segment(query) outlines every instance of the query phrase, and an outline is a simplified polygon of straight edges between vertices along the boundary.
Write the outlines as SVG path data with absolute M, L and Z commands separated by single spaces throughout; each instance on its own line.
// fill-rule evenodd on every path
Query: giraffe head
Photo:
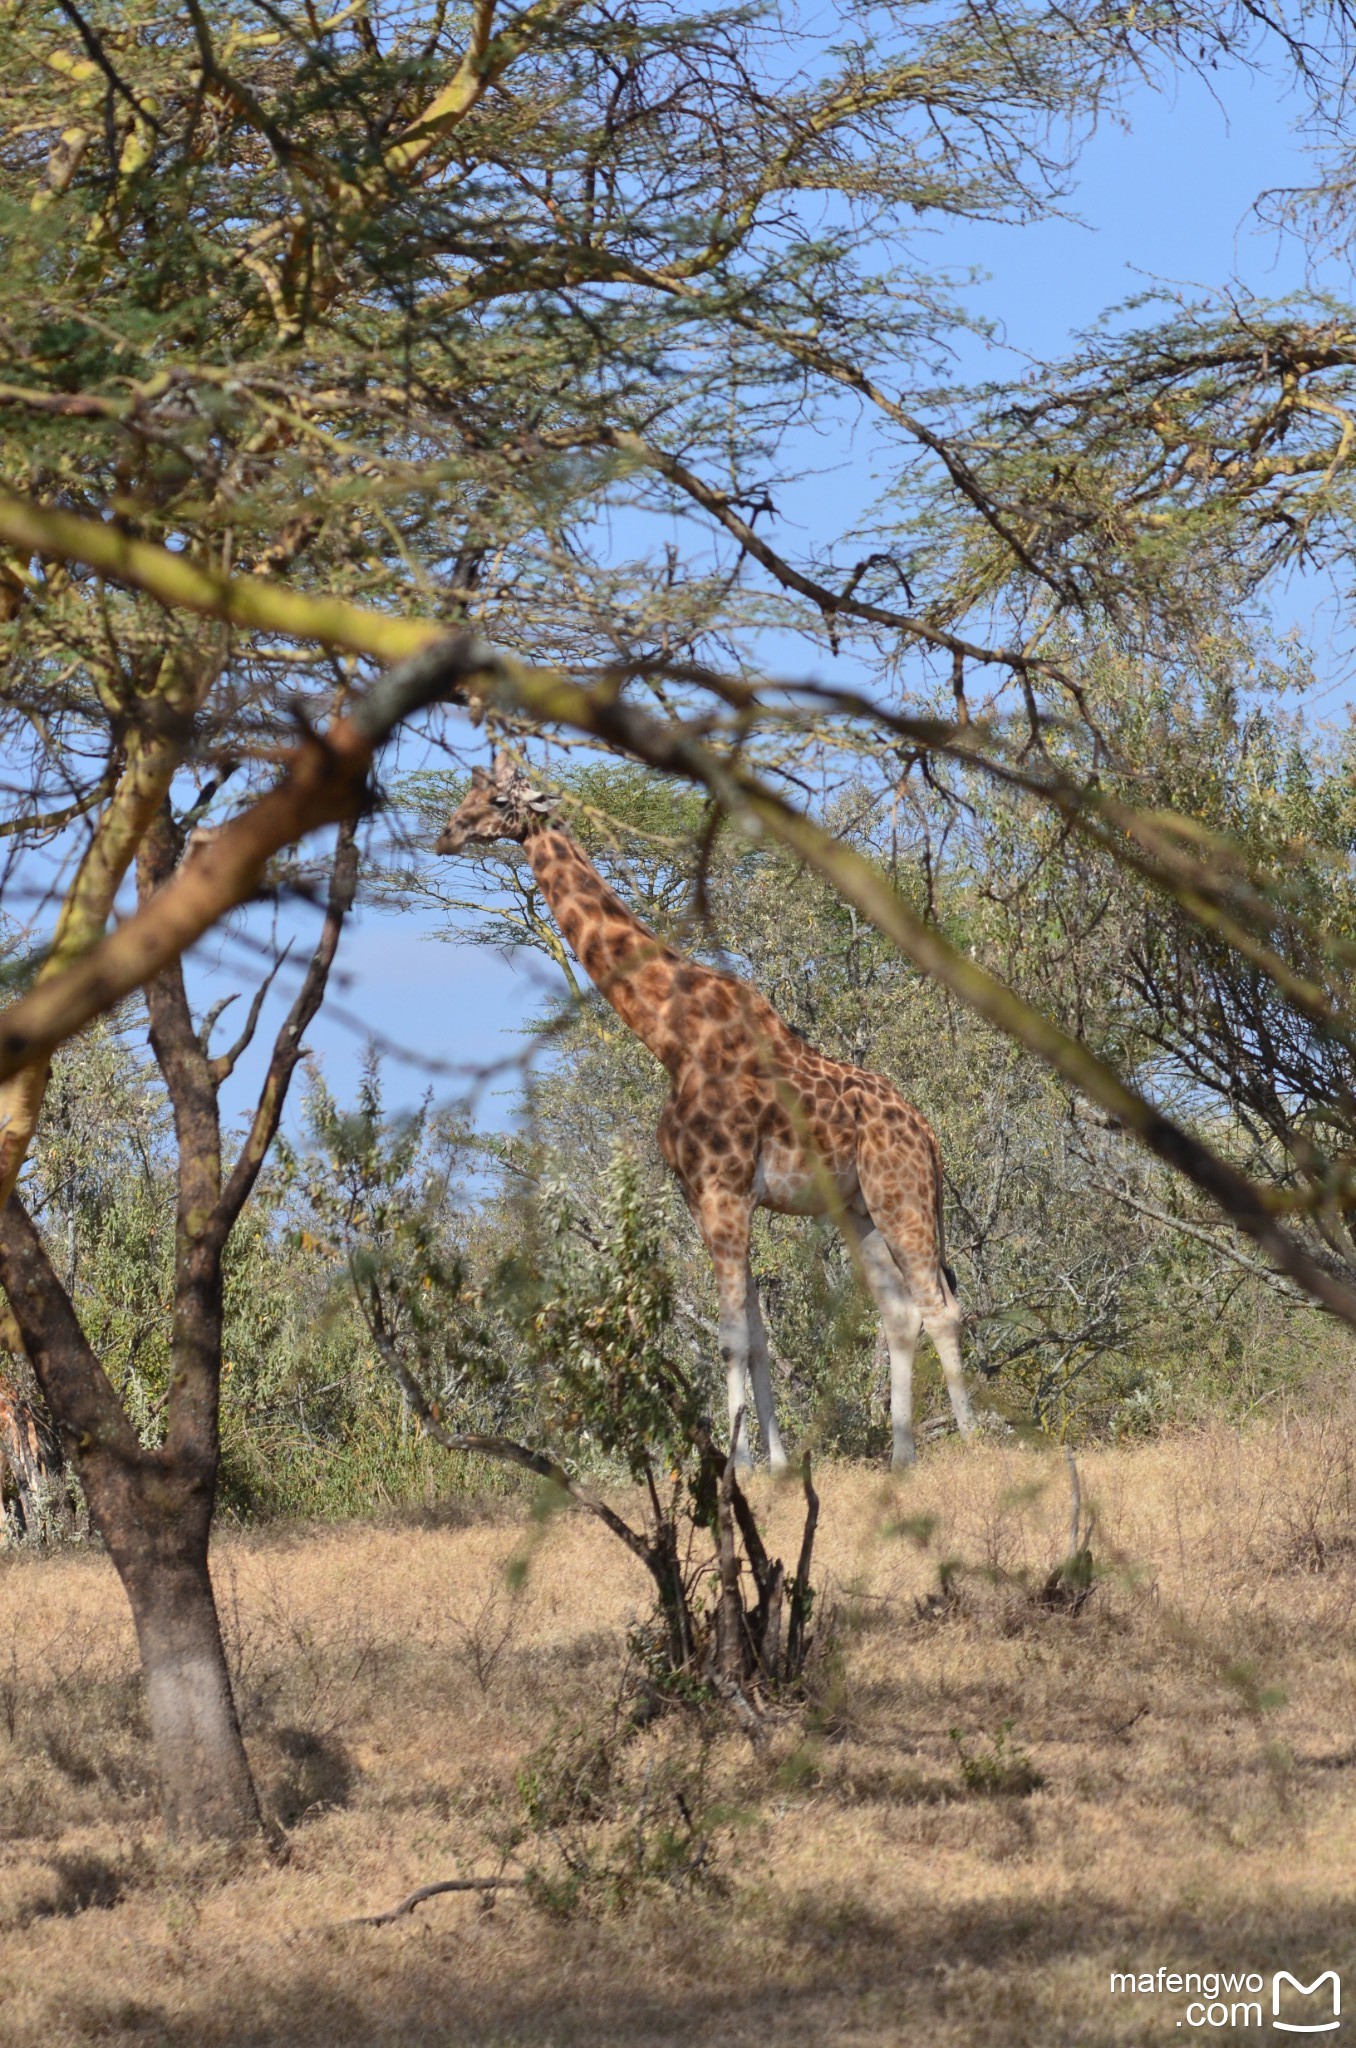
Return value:
M 477 766 L 472 772 L 470 788 L 436 840 L 434 849 L 437 854 L 457 854 L 471 842 L 521 841 L 552 812 L 556 800 L 535 787 L 521 769 L 500 753 L 489 770 Z

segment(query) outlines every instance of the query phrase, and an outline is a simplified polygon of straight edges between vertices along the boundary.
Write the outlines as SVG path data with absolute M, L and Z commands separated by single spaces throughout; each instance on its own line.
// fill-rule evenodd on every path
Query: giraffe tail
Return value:
M 946 1261 L 945 1227 L 944 1218 L 944 1181 L 940 1147 L 935 1135 L 930 1132 L 935 1172 L 934 1182 L 937 1256 L 940 1272 L 953 1299 L 958 1301 L 958 1287 L 954 1270 Z

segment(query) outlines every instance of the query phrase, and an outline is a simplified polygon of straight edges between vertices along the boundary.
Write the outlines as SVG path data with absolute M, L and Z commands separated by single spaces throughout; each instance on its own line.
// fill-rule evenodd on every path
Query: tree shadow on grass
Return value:
M 732 1900 L 722 1921 L 706 1905 L 665 1918 L 553 1925 L 514 1905 L 484 1916 L 460 1901 L 427 1907 L 422 1925 L 299 1932 L 232 1975 L 230 2000 L 185 2013 L 180 1991 L 172 2014 L 110 1988 L 108 2000 L 66 2009 L 82 2040 L 127 2038 L 163 2048 L 558 2048 L 734 2048 L 821 2048 L 827 2042 L 936 2044 L 938 2048 L 1107 2048 L 1257 2039 L 1256 2029 L 1195 2028 L 1184 2021 L 1185 1995 L 1111 1992 L 1111 1972 L 1252 1970 L 1264 1976 L 1263 2026 L 1269 2026 L 1270 1972 L 1285 1968 L 1308 1982 L 1352 1953 L 1356 1909 L 1266 1913 L 1245 1916 L 1222 1904 L 1220 1917 L 1168 1907 L 1135 1914 L 1086 1893 L 1060 1907 L 976 1904 L 906 1924 L 858 1902 L 806 1895 L 779 1903 L 775 1930 L 770 1903 Z

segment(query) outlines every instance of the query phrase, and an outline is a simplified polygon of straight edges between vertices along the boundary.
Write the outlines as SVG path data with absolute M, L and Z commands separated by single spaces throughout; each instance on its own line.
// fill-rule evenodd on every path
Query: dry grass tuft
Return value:
M 1081 1460 L 1100 1577 L 1078 1612 L 1041 1600 L 1068 1537 L 1068 1494 L 1061 1460 L 1029 1449 L 942 1447 L 903 1485 L 856 1467 L 822 1472 L 821 1567 L 837 1618 L 803 1712 L 779 1718 L 766 1751 L 690 1712 L 634 1728 L 614 1711 L 625 1629 L 648 1609 L 645 1575 L 587 1519 L 556 1518 L 536 1545 L 524 1590 L 508 1585 L 523 1527 L 502 1512 L 462 1527 L 350 1527 L 224 1538 L 215 1571 L 251 1751 L 270 1810 L 287 1832 L 288 1856 L 167 1849 L 159 1837 L 130 1626 L 109 1565 L 94 1554 L 0 1564 L 0 1993 L 5 2048 L 116 2041 L 194 2048 L 464 2043 L 470 2048 L 746 2043 L 1114 2044 L 1254 2037 L 1181 2025 L 1182 1999 L 1110 1996 L 1111 1970 L 1290 1969 L 1306 1979 L 1350 1955 L 1356 1923 L 1351 1847 L 1356 1810 L 1356 1429 L 1338 1411 L 1243 1435 L 1223 1428 Z M 523 1868 L 537 1872 L 528 1893 L 441 1897 L 382 1929 L 343 1925 L 437 1878 Z M 800 1501 L 763 1486 L 773 1532 L 792 1543 Z

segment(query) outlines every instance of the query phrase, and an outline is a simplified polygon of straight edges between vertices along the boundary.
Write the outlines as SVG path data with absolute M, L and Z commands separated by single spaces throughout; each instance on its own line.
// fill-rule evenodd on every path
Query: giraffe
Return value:
M 677 1177 L 713 1265 L 719 1304 L 719 1343 L 727 1375 L 732 1448 L 740 1465 L 752 1462 L 746 1425 L 749 1376 L 764 1448 L 774 1471 L 787 1464 L 775 1412 L 766 1333 L 750 1262 L 751 1221 L 756 1207 L 794 1215 L 833 1215 L 880 1312 L 889 1352 L 893 1466 L 913 1462 L 912 1371 L 919 1331 L 926 1329 L 939 1353 L 959 1431 L 968 1437 L 975 1423 L 962 1372 L 959 1303 L 945 1258 L 940 1147 L 927 1121 L 883 1077 L 822 1055 L 790 1028 L 758 992 L 733 976 L 683 957 L 634 917 L 567 831 L 551 820 L 555 802 L 501 753 L 490 771 L 476 767 L 466 796 L 434 843 L 438 855 L 456 855 L 470 843 L 519 842 L 565 941 L 600 992 L 667 1070 L 672 1090 L 657 1129 L 660 1152 Z

